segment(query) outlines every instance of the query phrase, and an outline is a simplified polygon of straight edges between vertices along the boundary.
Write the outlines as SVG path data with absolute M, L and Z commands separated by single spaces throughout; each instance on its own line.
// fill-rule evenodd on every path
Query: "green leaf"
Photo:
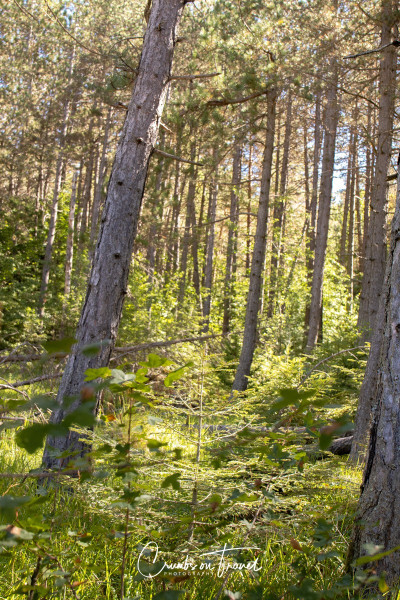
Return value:
M 96 416 L 95 418 L 94 412 L 95 402 L 86 402 L 80 406 L 76 409 L 70 413 L 63 419 L 62 423 L 65 427 L 69 427 L 73 424 L 79 425 L 83 427 L 90 427 L 94 425 L 96 421 Z
M 370 562 L 379 560 L 387 556 L 388 556 L 397 551 L 400 550 L 400 545 L 399 545 L 389 550 L 372 555 L 363 556 L 357 559 L 354 563 L 356 566 L 360 566 L 366 564 Z
M 150 451 L 157 451 L 160 447 L 165 446 L 168 444 L 155 439 L 148 439 L 147 442 L 147 446 Z
M 164 385 L 167 387 L 171 387 L 173 383 L 183 377 L 187 368 L 191 367 L 194 363 L 190 361 L 183 366 L 169 373 L 166 377 L 164 381 Z
M 9 495 L 0 496 L 0 514 L 5 516 L 7 519 L 11 519 L 15 518 L 15 511 L 22 506 L 28 503 L 32 498 L 28 496 L 20 497 L 16 497 Z
M 103 367 L 99 368 L 88 368 L 85 372 L 85 381 L 89 382 L 94 380 L 98 378 L 100 378 L 104 379 L 111 376 L 112 372 L 108 367 Z
M 61 340 L 51 340 L 43 343 L 42 345 L 48 354 L 64 353 L 67 354 L 70 352 L 71 348 L 77 341 L 75 338 L 67 337 Z
M 31 454 L 43 446 L 45 437 L 48 435 L 53 435 L 56 437 L 62 437 L 68 434 L 69 429 L 62 424 L 44 424 L 36 423 L 21 430 L 16 434 L 15 439 L 18 446 L 24 449 Z
M 147 361 L 143 362 L 138 363 L 144 367 L 153 368 L 160 368 L 158 367 L 174 364 L 170 360 L 153 353 L 150 353 L 147 358 Z
M 179 490 L 180 488 L 180 484 L 179 479 L 182 473 L 178 472 L 177 472 L 165 478 L 161 485 L 162 488 L 166 488 L 170 486 L 175 490 Z
M 135 380 L 135 374 L 131 373 L 132 374 L 125 374 L 122 370 L 116 369 L 112 369 L 111 374 L 111 384 L 114 384 L 121 385 L 126 382 L 130 382 Z

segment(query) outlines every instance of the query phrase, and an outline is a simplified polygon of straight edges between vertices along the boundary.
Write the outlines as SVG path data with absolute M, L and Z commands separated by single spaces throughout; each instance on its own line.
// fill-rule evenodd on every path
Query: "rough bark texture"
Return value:
M 263 270 L 265 261 L 266 239 L 269 213 L 271 176 L 274 144 L 276 101 L 276 90 L 271 90 L 268 94 L 267 127 L 263 160 L 262 178 L 260 186 L 260 194 L 255 237 L 250 276 L 249 289 L 247 301 L 244 332 L 241 352 L 232 390 L 241 391 L 246 390 L 257 338 L 257 326 Z
M 138 75 L 119 142 L 108 188 L 106 201 L 85 300 L 76 335 L 78 341 L 69 357 L 58 393 L 59 408 L 52 415 L 52 423 L 61 422 L 67 410 L 61 405 L 66 396 L 74 398 L 67 411 L 73 410 L 81 404 L 84 375 L 87 368 L 95 368 L 107 365 L 116 339 L 124 300 L 127 292 L 127 283 L 132 252 L 150 157 L 155 144 L 166 96 L 176 38 L 176 32 L 184 6 L 184 0 L 153 0 L 151 12 L 144 40 Z M 79 440 L 79 436 L 71 431 L 67 437 L 50 437 L 47 441 L 43 460 L 46 467 L 60 467 L 69 459 L 53 457 L 51 447 L 60 452 L 72 450 L 83 453 L 87 450 L 87 445 Z M 93 357 L 82 355 L 82 347 L 101 340 L 110 340 L 109 345 L 103 345 L 99 353 Z
M 337 88 L 338 75 L 336 66 L 333 67 L 333 79 L 327 91 L 327 103 L 325 111 L 325 127 L 321 181 L 318 216 L 314 267 L 311 298 L 309 327 L 306 351 L 311 352 L 318 340 L 322 310 L 323 276 L 327 244 L 331 203 L 332 183 L 334 167 L 336 134 L 338 119 Z
M 391 241 L 382 296 L 384 331 L 381 347 L 376 393 L 376 401 L 366 464 L 353 537 L 349 553 L 349 561 L 366 554 L 365 543 L 383 546 L 383 551 L 389 551 L 400 544 L 400 192 L 398 184 L 396 209 L 392 226 Z M 395 552 L 373 564 L 378 573 L 386 572 L 386 580 L 388 584 L 397 584 L 400 577 L 400 569 L 399 552 Z
M 380 91 L 385 97 L 380 99 L 378 135 L 378 153 L 376 159 L 376 168 L 371 200 L 371 209 L 365 243 L 365 269 L 360 300 L 360 308 L 358 324 L 362 327 L 364 339 L 368 337 L 369 328 L 373 326 L 371 345 L 365 376 L 361 388 L 355 423 L 354 438 L 349 460 L 354 464 L 364 461 L 370 433 L 372 411 L 376 403 L 376 390 L 381 349 L 385 325 L 385 307 L 384 300 L 380 298 L 382 286 L 382 275 L 377 269 L 384 270 L 385 252 L 385 247 L 387 172 L 390 158 L 392 131 L 385 131 L 385 127 L 392 126 L 393 98 L 388 97 L 395 93 L 388 79 L 388 74 L 392 73 L 394 78 L 393 66 L 397 63 L 391 48 L 384 49 L 380 67 Z M 393 4 L 391 0 L 383 3 L 382 40 L 389 39 L 392 25 Z M 373 293 L 377 297 L 372 301 Z M 377 314 L 373 313 L 377 306 Z M 371 176 L 370 170 L 367 174 Z M 378 196 L 378 192 L 383 195 Z
M 382 51 L 379 80 L 379 113 L 377 151 L 374 180 L 371 199 L 370 217 L 365 252 L 364 273 L 360 298 L 358 325 L 364 340 L 369 339 L 373 330 L 375 319 L 377 315 L 385 270 L 386 248 L 386 217 L 387 175 L 390 162 L 396 82 L 396 68 L 397 56 L 395 48 L 390 45 Z M 382 5 L 382 25 L 381 46 L 388 44 L 392 41 L 393 20 L 395 5 L 394 0 L 383 0 Z

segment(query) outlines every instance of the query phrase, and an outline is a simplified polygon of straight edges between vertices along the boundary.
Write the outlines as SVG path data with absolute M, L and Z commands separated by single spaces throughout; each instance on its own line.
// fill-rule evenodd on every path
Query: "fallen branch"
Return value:
M 223 336 L 225 334 L 211 334 L 206 336 L 188 337 L 175 340 L 157 341 L 122 347 L 118 347 L 114 348 L 114 354 L 117 354 L 110 360 L 115 360 L 120 357 L 121 354 L 132 353 L 152 348 L 163 347 L 167 347 L 181 343 L 194 342 L 203 342 L 215 338 Z M 2 363 L 13 362 L 29 362 L 43 359 L 47 356 L 46 353 L 25 355 L 14 355 L 11 353 L 8 357 L 4 357 Z M 17 382 L 13 387 L 18 387 L 39 381 L 57 377 L 59 376 L 55 374 L 40 376 L 34 380 L 28 380 L 24 382 Z M 66 353 L 63 357 L 64 358 L 68 357 Z
M 182 343 L 197 342 L 202 342 L 219 337 L 221 337 L 225 334 L 211 334 L 206 336 L 181 338 L 177 340 L 169 340 L 161 342 L 151 342 L 132 346 L 118 347 L 114 351 L 117 355 L 112 358 L 111 361 L 117 360 L 123 354 L 135 353 L 144 350 L 161 347 L 167 347 L 178 344 Z

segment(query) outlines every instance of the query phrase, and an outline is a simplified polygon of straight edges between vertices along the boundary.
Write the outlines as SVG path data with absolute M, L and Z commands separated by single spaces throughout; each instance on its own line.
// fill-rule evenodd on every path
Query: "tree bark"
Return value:
M 64 106 L 64 111 L 62 127 L 60 137 L 58 154 L 56 164 L 55 178 L 52 203 L 49 226 L 42 272 L 41 285 L 38 306 L 38 314 L 42 319 L 44 315 L 44 307 L 46 300 L 46 296 L 48 288 L 50 275 L 50 268 L 53 251 L 58 215 L 59 196 L 61 184 L 62 171 L 64 159 L 64 151 L 70 113 L 70 101 L 67 99 Z M 72 66 L 70 73 L 72 75 Z
M 82 402 L 82 386 L 86 369 L 107 366 L 116 339 L 124 300 L 126 295 L 130 263 L 150 157 L 156 141 L 161 117 L 163 111 L 171 69 L 174 47 L 177 40 L 177 29 L 184 6 L 184 0 L 153 0 L 151 11 L 144 39 L 138 74 L 114 161 L 86 296 L 76 335 L 77 341 L 69 357 L 58 393 L 59 408 L 54 412 L 51 419 L 53 423 L 61 422 L 66 413 L 77 408 Z M 49 437 L 46 444 L 43 460 L 45 467 L 61 467 L 68 462 L 67 452 L 74 451 L 84 455 L 88 448 L 87 443 L 79 441 L 80 435 L 72 431 L 65 437 Z M 82 354 L 84 346 L 109 339 L 109 344 L 103 344 L 95 357 Z M 74 398 L 67 409 L 63 404 L 64 397 Z M 60 452 L 64 452 L 64 458 L 59 457 Z M 56 448 L 55 455 L 50 448 Z
M 272 317 L 274 312 L 275 304 L 275 298 L 277 294 L 277 288 L 279 279 L 278 274 L 281 257 L 283 232 L 283 223 L 286 200 L 285 196 L 286 192 L 288 175 L 289 156 L 291 132 L 292 128 L 292 93 L 289 89 L 287 102 L 285 131 L 279 189 L 279 195 L 274 204 L 273 219 L 273 230 L 272 249 L 270 271 L 270 284 L 268 304 L 268 317 Z
M 95 241 L 98 228 L 99 213 L 101 208 L 102 192 L 106 173 L 107 153 L 109 133 L 111 122 L 111 106 L 108 110 L 106 120 L 104 132 L 104 136 L 101 155 L 99 167 L 98 180 L 95 190 L 93 204 L 90 234 L 90 248 L 92 248 Z
M 336 134 L 338 121 L 338 108 L 337 93 L 338 71 L 337 66 L 333 65 L 332 79 L 327 92 L 327 103 L 325 111 L 324 136 L 324 141 L 321 182 L 318 215 L 314 268 L 313 274 L 308 335 L 306 352 L 311 352 L 318 340 L 322 310 L 323 278 L 328 236 L 331 203 L 332 183 L 334 167 Z
M 312 188 L 310 207 L 307 209 L 308 215 L 308 219 L 306 251 L 307 285 L 309 290 L 306 304 L 305 315 L 305 327 L 308 336 L 309 319 L 310 313 L 310 299 L 312 284 L 312 280 L 314 265 L 316 227 L 318 200 L 319 168 L 322 139 L 321 114 L 321 93 L 318 92 L 316 98 L 314 125 L 314 138 L 313 161 Z
M 390 250 L 388 258 L 381 303 L 383 315 L 383 339 L 378 343 L 380 354 L 377 382 L 375 396 L 376 400 L 366 465 L 353 535 L 348 558 L 348 562 L 366 554 L 365 543 L 383 546 L 382 551 L 389 551 L 400 544 L 400 374 L 400 182 L 398 180 L 396 209 L 392 225 Z M 386 572 L 385 580 L 389 584 L 398 584 L 400 573 L 399 551 L 397 551 L 374 563 L 375 570 L 379 574 Z
M 266 247 L 266 239 L 269 215 L 271 179 L 274 143 L 276 104 L 276 91 L 272 89 L 268 92 L 267 121 L 267 127 L 263 160 L 262 177 L 260 187 L 260 194 L 255 237 L 246 310 L 245 323 L 241 353 L 233 385 L 232 391 L 242 391 L 247 388 L 257 337 L 257 327 L 259 306 Z
M 230 196 L 230 209 L 229 218 L 227 248 L 224 284 L 223 311 L 223 318 L 222 331 L 225 336 L 230 331 L 231 309 L 231 302 L 234 291 L 234 273 L 235 251 L 235 237 L 237 232 L 238 220 L 238 212 L 239 200 L 238 196 L 241 177 L 241 160 L 242 150 L 240 145 L 237 141 L 234 147 L 232 174 L 232 184 Z
M 218 194 L 218 161 L 217 152 L 214 150 L 214 159 L 216 163 L 212 185 L 210 191 L 208 213 L 208 225 L 206 249 L 206 258 L 204 272 L 204 282 L 205 294 L 203 302 L 203 316 L 204 324 L 203 331 L 206 333 L 209 329 L 209 321 L 211 310 L 211 294 L 213 274 L 213 265 L 215 238 L 215 230 L 216 210 Z
M 375 320 L 379 305 L 379 299 L 381 294 L 385 270 L 386 248 L 386 216 L 387 194 L 387 175 L 390 162 L 396 83 L 396 70 L 397 56 L 395 46 L 389 45 L 382 52 L 379 79 L 379 113 L 377 151 L 374 181 L 371 199 L 370 219 L 367 236 L 364 271 L 360 300 L 358 324 L 363 340 L 369 339 L 373 330 Z M 382 0 L 382 24 L 381 45 L 389 44 L 392 40 L 394 18 L 396 3 L 392 0 Z
M 66 301 L 70 294 L 71 288 L 71 280 L 73 261 L 73 255 L 75 216 L 76 195 L 78 172 L 75 168 L 73 177 L 71 194 L 69 208 L 68 231 L 66 250 L 65 275 L 64 294 Z

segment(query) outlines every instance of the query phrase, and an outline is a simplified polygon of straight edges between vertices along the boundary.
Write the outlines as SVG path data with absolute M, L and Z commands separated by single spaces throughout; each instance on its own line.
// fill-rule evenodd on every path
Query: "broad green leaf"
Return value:
M 43 446 L 45 437 L 48 435 L 53 435 L 56 437 L 62 437 L 68 434 L 69 429 L 61 424 L 44 424 L 36 423 L 21 430 L 16 434 L 15 439 L 18 446 L 25 449 L 30 455 Z
M 400 545 L 399 545 L 389 550 L 372 555 L 363 556 L 357 559 L 354 563 L 356 566 L 360 566 L 366 564 L 370 562 L 377 561 L 387 556 L 388 556 L 397 551 L 400 550 Z
M 140 362 L 138 363 L 144 367 L 153 368 L 160 368 L 158 367 L 174 364 L 169 359 L 165 358 L 153 353 L 150 353 L 147 358 L 147 361 Z
M 183 366 L 169 373 L 166 377 L 164 381 L 164 385 L 167 387 L 171 387 L 173 383 L 183 377 L 187 368 L 191 367 L 194 363 L 191 361 L 189 362 Z
M 179 479 L 182 473 L 178 472 L 177 472 L 165 478 L 161 485 L 162 488 L 166 488 L 170 486 L 175 490 L 179 490 L 180 488 L 180 484 Z
M 99 368 L 90 368 L 85 371 L 85 381 L 89 382 L 94 380 L 98 378 L 100 378 L 104 379 L 111 376 L 112 372 L 108 367 L 103 367 Z

